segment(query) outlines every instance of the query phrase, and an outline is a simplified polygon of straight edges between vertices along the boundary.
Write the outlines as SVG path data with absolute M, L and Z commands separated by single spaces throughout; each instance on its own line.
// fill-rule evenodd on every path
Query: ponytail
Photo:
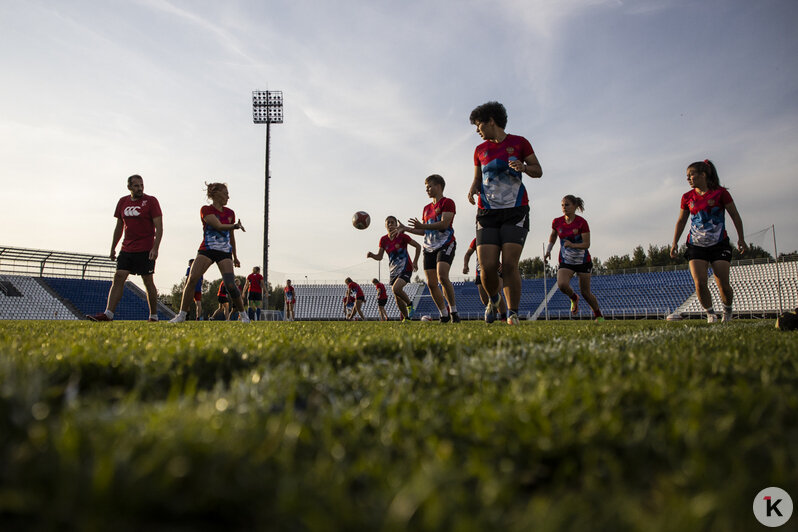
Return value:
M 692 163 L 688 166 L 688 170 L 691 169 L 705 174 L 708 189 L 713 190 L 721 187 L 717 171 L 713 163 L 710 160 L 706 159 L 705 160 Z
M 581 197 L 577 197 L 573 195 L 567 195 L 562 199 L 566 199 L 570 202 L 573 203 L 580 212 L 584 212 L 584 202 Z

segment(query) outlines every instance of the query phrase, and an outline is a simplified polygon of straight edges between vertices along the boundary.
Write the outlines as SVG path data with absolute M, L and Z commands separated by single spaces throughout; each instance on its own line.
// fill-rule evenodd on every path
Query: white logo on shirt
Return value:
M 124 216 L 129 217 L 136 217 L 140 215 L 140 206 L 129 206 L 124 209 Z

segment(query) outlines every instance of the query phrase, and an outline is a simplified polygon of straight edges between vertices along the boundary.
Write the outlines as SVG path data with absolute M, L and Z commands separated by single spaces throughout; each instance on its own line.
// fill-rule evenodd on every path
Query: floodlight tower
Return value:
M 283 124 L 283 96 L 282 91 L 253 91 L 252 95 L 253 107 L 253 120 L 255 124 L 266 124 L 265 176 L 264 213 L 263 252 L 263 271 L 264 283 L 268 290 L 268 239 L 269 217 L 270 143 L 270 123 Z M 268 296 L 262 304 L 268 309 Z

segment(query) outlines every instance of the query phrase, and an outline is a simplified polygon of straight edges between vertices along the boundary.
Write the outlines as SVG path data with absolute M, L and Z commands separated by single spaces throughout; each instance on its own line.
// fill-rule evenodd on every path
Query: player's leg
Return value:
M 578 311 L 578 297 L 571 287 L 569 282 L 575 273 L 573 270 L 566 267 L 561 264 L 557 272 L 557 285 L 559 290 L 571 300 L 571 307 L 570 312 L 575 315 Z
M 720 297 L 724 308 L 723 313 L 722 321 L 727 322 L 731 320 L 732 313 L 733 293 L 733 289 L 730 283 L 730 262 L 723 260 L 716 260 L 711 263 L 716 283 L 720 293 Z
M 707 319 L 710 323 L 716 320 L 710 291 L 708 285 L 708 272 L 709 262 L 701 259 L 690 259 L 689 266 L 692 278 L 693 278 L 697 296 L 700 303 L 707 313 Z
M 157 310 L 157 289 L 154 282 L 152 273 L 148 275 L 143 275 L 142 279 L 146 291 L 149 309 L 149 321 L 158 321 Z
M 499 293 L 499 277 L 498 272 L 501 247 L 496 244 L 483 244 L 477 246 L 477 253 L 480 265 L 480 275 L 483 287 L 486 293 L 491 297 Z
M 579 283 L 580 292 L 583 298 L 588 304 L 593 312 L 596 319 L 601 318 L 602 316 L 597 299 L 591 290 L 591 277 L 590 273 L 585 273 L 579 272 L 577 275 Z
M 191 302 L 193 298 L 194 288 L 199 280 L 213 263 L 212 259 L 199 253 L 194 260 L 191 267 L 188 278 L 185 284 L 182 295 L 180 309 L 178 315 L 169 322 L 174 323 L 179 323 L 185 321 L 187 314 L 190 309 Z M 214 317 L 217 315 L 214 312 Z
M 404 291 L 404 287 L 407 283 L 403 278 L 396 278 L 392 284 L 392 291 L 395 297 L 395 300 L 401 316 L 404 318 L 409 318 L 408 305 L 410 305 L 411 301 L 408 295 Z
M 457 310 L 454 288 L 450 280 L 449 275 L 451 267 L 451 262 L 446 262 L 440 259 L 437 264 L 436 273 L 443 292 L 444 297 L 449 306 L 449 310 L 451 314 L 453 322 L 459 322 L 459 317 Z M 453 260 L 453 252 L 451 257 Z
M 251 322 L 245 311 L 242 294 L 239 288 L 235 283 L 235 275 L 233 271 L 233 262 L 231 258 L 226 258 L 216 262 L 222 276 L 222 282 L 224 282 L 228 293 L 229 304 L 228 317 L 232 314 L 232 307 L 235 306 L 235 309 L 239 312 L 240 320 L 246 323 Z
M 363 305 L 365 300 L 361 299 L 357 299 L 355 304 L 355 308 L 357 312 L 361 319 L 361 320 L 365 321 L 365 316 L 362 310 Z
M 113 278 L 111 287 L 108 295 L 106 313 L 110 311 L 111 313 L 115 312 L 117 306 L 123 295 L 125 282 L 130 274 L 130 271 L 126 270 L 121 270 L 117 269 Z
M 201 293 L 199 293 L 199 298 L 197 298 L 195 293 L 196 316 L 196 320 L 198 321 L 202 320 L 202 300 Z
M 508 242 L 503 244 L 501 250 L 502 277 L 503 289 L 509 313 L 517 312 L 520 305 L 521 289 L 521 278 L 519 264 L 521 254 L 524 248 L 522 244 Z M 496 271 L 496 276 L 498 280 L 498 271 Z
M 499 305 L 499 309 L 500 317 L 502 320 L 506 319 L 507 312 L 508 308 L 506 302 L 506 297 L 500 297 Z M 502 276 L 500 273 L 499 278 L 499 295 L 501 296 L 503 295 L 504 285 Z

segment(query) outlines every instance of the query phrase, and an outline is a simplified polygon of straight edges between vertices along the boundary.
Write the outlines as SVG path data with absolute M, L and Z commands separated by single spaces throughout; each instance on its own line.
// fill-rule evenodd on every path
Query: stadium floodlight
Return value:
M 252 91 L 253 118 L 254 124 L 266 124 L 265 178 L 264 211 L 263 254 L 263 270 L 264 284 L 268 287 L 268 239 L 269 217 L 270 143 L 270 124 L 283 124 L 283 91 Z M 264 297 L 263 306 L 268 309 L 268 297 Z

